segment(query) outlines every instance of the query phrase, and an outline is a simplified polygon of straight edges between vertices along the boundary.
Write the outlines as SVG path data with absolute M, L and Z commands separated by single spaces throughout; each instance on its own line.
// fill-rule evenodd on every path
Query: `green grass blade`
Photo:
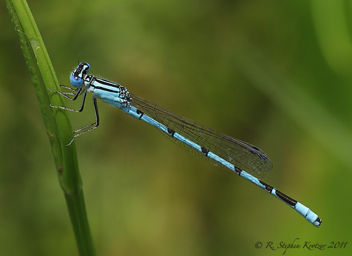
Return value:
M 95 255 L 94 248 L 89 228 L 85 206 L 82 185 L 74 143 L 68 147 L 65 146 L 72 138 L 72 131 L 70 122 L 66 111 L 59 109 L 54 109 L 50 107 L 50 102 L 54 105 L 65 105 L 61 97 L 54 93 L 49 93 L 48 90 L 58 90 L 59 88 L 56 76 L 48 54 L 34 19 L 26 1 L 24 0 L 5 0 L 11 18 L 20 40 L 22 49 L 35 89 L 37 97 L 53 152 L 60 185 L 64 192 L 80 255 Z

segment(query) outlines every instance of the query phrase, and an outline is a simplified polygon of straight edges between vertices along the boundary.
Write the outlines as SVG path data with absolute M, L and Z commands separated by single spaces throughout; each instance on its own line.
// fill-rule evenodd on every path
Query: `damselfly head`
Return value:
M 70 81 L 73 86 L 77 88 L 81 87 L 83 84 L 84 79 L 89 71 L 90 71 L 90 66 L 89 64 L 85 62 L 80 62 L 82 63 L 79 63 L 76 69 L 72 72 L 70 77 Z

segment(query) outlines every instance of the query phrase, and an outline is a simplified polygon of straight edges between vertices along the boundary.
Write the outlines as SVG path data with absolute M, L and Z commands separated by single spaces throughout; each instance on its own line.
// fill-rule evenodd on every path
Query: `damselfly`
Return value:
M 255 177 L 264 177 L 269 173 L 272 168 L 272 163 L 263 151 L 257 147 L 245 142 L 231 137 L 213 130 L 202 125 L 173 113 L 157 104 L 128 92 L 126 88 L 116 83 L 100 78 L 88 74 L 90 67 L 89 63 L 81 62 L 71 74 L 70 81 L 74 88 L 60 85 L 67 90 L 66 92 L 54 91 L 62 95 L 71 100 L 76 100 L 79 96 L 83 94 L 83 99 L 80 109 L 73 109 L 60 106 L 53 106 L 51 107 L 77 112 L 83 111 L 85 101 L 87 92 L 92 92 L 95 115 L 95 122 L 79 129 L 75 131 L 72 139 L 67 146 L 71 144 L 75 138 L 98 127 L 99 123 L 99 117 L 97 103 L 96 99 L 100 99 L 107 103 L 120 109 L 134 118 L 141 120 L 150 124 L 162 131 L 172 140 L 186 149 L 207 159 L 212 163 L 218 166 L 227 168 L 273 195 L 290 206 L 303 216 L 308 221 L 318 228 L 321 224 L 322 220 L 313 212 L 309 208 Z

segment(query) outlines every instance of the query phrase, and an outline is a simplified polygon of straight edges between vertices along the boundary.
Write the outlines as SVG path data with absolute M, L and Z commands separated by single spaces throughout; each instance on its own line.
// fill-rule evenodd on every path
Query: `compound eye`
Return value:
M 84 71 L 81 71 L 85 74 L 87 74 L 90 70 L 90 65 L 89 64 L 85 62 L 82 62 L 78 65 L 81 66 L 82 66 L 82 70 Z
M 77 88 L 81 87 L 83 83 L 83 79 L 79 77 L 75 76 L 73 75 L 75 74 L 71 74 L 70 79 L 71 84 L 76 88 Z

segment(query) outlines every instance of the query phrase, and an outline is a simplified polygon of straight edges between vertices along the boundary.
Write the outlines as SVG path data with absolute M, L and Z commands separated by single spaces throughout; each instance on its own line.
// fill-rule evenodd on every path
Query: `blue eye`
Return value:
M 73 72 L 70 77 L 70 81 L 73 86 L 77 88 L 82 86 L 83 80 L 82 78 L 75 76 L 74 76 Z
M 85 74 L 89 73 L 90 69 L 90 67 L 89 63 L 85 62 L 80 62 L 77 68 L 75 69 L 78 71 L 84 74 Z
M 84 63 L 80 63 L 84 66 L 83 70 L 85 70 L 85 74 L 86 74 L 90 71 L 90 67 L 91 68 L 89 64 L 85 62 L 82 62 Z

